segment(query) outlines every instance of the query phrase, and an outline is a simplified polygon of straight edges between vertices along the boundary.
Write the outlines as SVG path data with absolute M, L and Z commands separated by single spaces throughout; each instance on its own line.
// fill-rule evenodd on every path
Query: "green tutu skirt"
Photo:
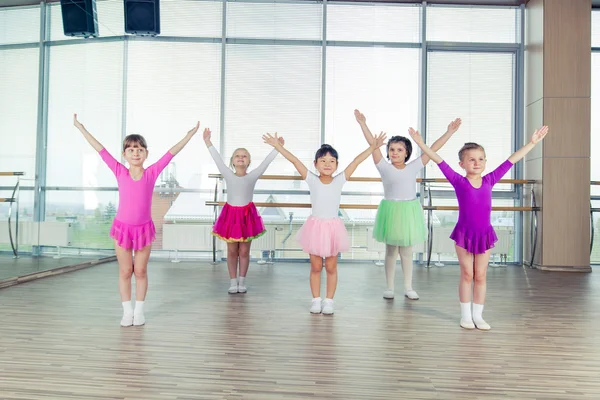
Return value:
M 377 212 L 373 232 L 373 236 L 376 241 L 395 246 L 411 246 L 425 241 L 427 237 L 423 211 L 420 203 L 417 199 L 408 201 L 394 201 L 382 199 Z

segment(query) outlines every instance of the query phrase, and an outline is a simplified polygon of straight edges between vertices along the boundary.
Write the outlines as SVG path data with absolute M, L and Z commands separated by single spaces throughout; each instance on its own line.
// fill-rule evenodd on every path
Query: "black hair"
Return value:
M 405 162 L 409 160 L 411 156 L 412 152 L 412 145 L 411 141 L 407 138 L 403 136 L 393 136 L 388 140 L 387 147 L 387 158 L 389 161 L 389 149 L 391 144 L 394 143 L 402 143 L 404 146 L 406 150 L 406 155 Z
M 315 155 L 315 162 L 320 158 L 325 156 L 329 154 L 338 161 L 338 153 L 331 145 L 327 144 L 323 144 L 317 151 Z

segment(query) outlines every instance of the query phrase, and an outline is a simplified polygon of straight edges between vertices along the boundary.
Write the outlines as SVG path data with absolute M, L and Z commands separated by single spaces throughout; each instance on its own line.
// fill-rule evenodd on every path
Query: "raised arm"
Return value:
M 77 118 L 77 114 L 74 114 L 74 126 L 82 133 L 84 137 L 93 148 L 98 152 L 102 151 L 105 147 L 93 137 L 86 129 L 83 124 L 80 123 Z
M 199 129 L 199 121 L 198 121 L 196 126 L 189 131 L 188 131 L 186 135 L 182 140 L 172 147 L 169 151 L 173 156 L 177 155 L 183 148 L 191 139 Z
M 250 172 L 250 174 L 257 176 L 259 176 L 263 174 L 266 170 L 270 164 L 276 157 L 279 154 L 277 149 L 274 148 L 261 163 L 258 167 Z M 282 147 L 285 143 L 283 137 L 278 137 L 278 140 Z
M 375 140 L 373 135 L 368 127 L 366 123 L 366 117 L 357 109 L 355 109 L 354 112 L 355 117 L 360 126 L 366 140 L 370 146 Z M 377 147 L 372 154 L 375 165 L 379 163 L 383 157 L 381 150 Z
M 449 124 L 446 132 L 431 145 L 431 150 L 435 152 L 439 151 L 450 138 L 459 128 L 462 122 L 460 118 L 457 118 Z M 425 165 L 429 162 L 430 158 L 426 153 L 421 154 L 422 164 Z
M 266 133 L 263 137 L 264 142 L 272 146 L 283 156 L 292 163 L 300 175 L 303 180 L 307 177 L 308 171 L 305 165 L 296 157 L 286 149 L 283 147 L 282 143 L 279 139 L 277 132 L 273 135 Z
M 203 132 L 203 138 L 206 145 L 219 171 L 224 177 L 228 177 L 234 175 L 233 171 L 227 167 L 223 161 L 221 156 L 213 145 L 211 141 L 211 132 L 209 128 L 205 128 Z
M 546 135 L 548 132 L 548 126 L 543 126 L 537 130 L 533 133 L 532 137 L 529 143 L 522 147 L 514 153 L 507 159 L 514 164 L 519 161 L 528 153 L 534 148 L 536 144 L 540 142 Z
M 383 145 L 386 138 L 385 133 L 381 133 L 374 137 L 374 141 L 370 144 L 369 148 L 361 153 L 348 165 L 344 171 L 345 177 L 347 181 L 355 171 L 358 166 L 371 154 L 377 149 Z
M 443 160 L 439 155 L 425 144 L 421 136 L 418 131 L 414 130 L 413 128 L 409 128 L 408 132 L 411 137 L 415 142 L 427 156 L 437 164 L 440 164 Z

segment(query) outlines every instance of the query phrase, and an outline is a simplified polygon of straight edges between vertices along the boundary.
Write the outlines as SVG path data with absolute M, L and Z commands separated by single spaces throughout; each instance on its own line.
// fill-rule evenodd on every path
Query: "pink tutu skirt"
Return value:
M 469 252 L 475 254 L 482 254 L 494 247 L 494 245 L 498 240 L 496 233 L 491 225 L 480 229 L 475 229 L 466 227 L 462 227 L 457 225 L 454 229 L 450 236 L 451 239 L 455 241 L 456 245 L 467 250 Z
M 341 218 L 328 218 L 326 219 L 310 216 L 297 233 L 296 239 L 306 253 L 323 257 L 337 256 L 340 252 L 344 252 L 350 250 L 350 242 L 347 231 Z
M 213 227 L 212 234 L 217 237 L 227 242 L 248 242 L 261 236 L 266 232 L 263 221 L 256 208 L 253 201 L 244 206 L 232 206 L 226 203 L 223 208 Z
M 110 232 L 110 237 L 116 240 L 117 244 L 121 247 L 125 249 L 139 250 L 151 244 L 155 240 L 156 236 L 155 226 L 152 220 L 140 225 L 132 225 L 124 223 L 116 219 L 114 219 Z

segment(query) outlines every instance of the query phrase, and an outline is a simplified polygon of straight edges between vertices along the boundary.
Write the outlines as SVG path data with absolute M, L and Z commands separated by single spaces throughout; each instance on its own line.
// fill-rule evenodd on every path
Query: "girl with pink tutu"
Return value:
M 115 159 L 86 129 L 77 119 L 77 114 L 74 114 L 74 124 L 115 175 L 117 180 L 119 195 L 119 206 L 111 228 L 110 235 L 115 241 L 115 250 L 119 266 L 119 288 L 123 309 L 122 326 L 145 325 L 145 318 L 143 308 L 148 286 L 147 267 L 152 243 L 155 239 L 155 227 L 151 217 L 152 196 L 156 180 L 175 155 L 180 152 L 198 130 L 200 122 L 178 143 L 174 146 L 154 164 L 145 169 L 143 165 L 148 156 L 147 142 L 142 135 L 129 135 L 124 138 L 122 156 L 129 164 L 129 169 Z M 136 301 L 134 310 L 131 303 L 131 278 L 134 273 L 136 284 Z
M 333 176 L 338 166 L 338 153 L 332 146 L 324 144 L 316 151 L 314 165 L 319 175 L 310 172 L 302 162 L 282 146 L 276 132 L 273 136 L 267 133 L 263 137 L 264 141 L 272 146 L 294 165 L 302 178 L 307 182 L 310 192 L 312 208 L 312 214 L 298 232 L 296 238 L 303 250 L 310 255 L 311 270 L 310 275 L 310 285 L 313 298 L 310 312 L 316 314 L 320 313 L 327 314 L 334 314 L 333 299 L 337 284 L 337 257 L 340 252 L 348 251 L 350 247 L 350 242 L 343 222 L 339 216 L 339 208 L 343 186 L 359 165 L 384 143 L 385 137 L 383 133 L 375 137 L 369 148 L 357 156 L 347 167 L 343 172 Z M 325 257 L 325 267 L 327 274 L 327 295 L 323 302 L 320 295 L 322 265 Z
M 530 142 L 517 151 L 493 171 L 483 176 L 482 175 L 486 165 L 485 151 L 478 143 L 466 143 L 459 152 L 459 165 L 466 171 L 466 177 L 457 173 L 435 152 L 426 145 L 418 132 L 410 127 L 409 134 L 421 149 L 436 163 L 455 190 L 459 207 L 459 219 L 450 237 L 455 241 L 455 247 L 460 267 L 459 295 L 461 308 L 460 326 L 466 329 L 490 330 L 491 328 L 482 317 L 486 292 L 486 273 L 490 256 L 490 250 L 498 239 L 491 224 L 492 196 L 492 188 L 510 169 L 512 165 L 522 159 L 539 142 L 547 135 L 548 127 L 544 126 L 534 132 Z M 473 304 L 470 303 L 473 296 Z
M 245 280 L 249 266 L 251 241 L 263 235 L 266 231 L 261 217 L 252 201 L 254 189 L 257 181 L 277 155 L 278 151 L 274 149 L 257 168 L 248 173 L 247 170 L 251 162 L 250 153 L 244 148 L 239 148 L 234 151 L 229 164 L 231 169 L 226 166 L 216 148 L 212 145 L 210 129 L 206 128 L 203 135 L 206 145 L 219 171 L 225 180 L 227 189 L 227 201 L 213 227 L 212 234 L 227 243 L 227 261 L 230 278 L 230 286 L 227 293 L 246 293 L 247 289 Z M 280 144 L 284 143 L 283 138 L 279 138 Z M 239 280 L 238 276 L 238 263 L 239 265 Z

